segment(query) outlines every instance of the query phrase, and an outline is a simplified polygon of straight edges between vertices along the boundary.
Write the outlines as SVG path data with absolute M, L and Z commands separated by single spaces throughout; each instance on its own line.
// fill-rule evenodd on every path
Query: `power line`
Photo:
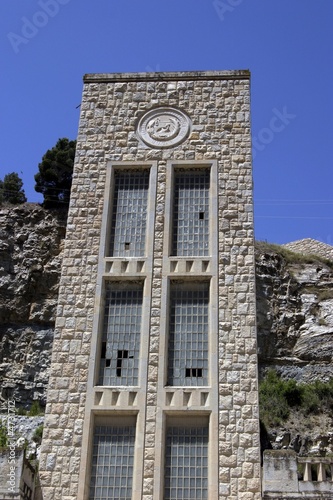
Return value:
M 265 215 L 256 215 L 255 218 L 260 218 L 279 219 L 310 219 L 329 220 L 333 220 L 333 217 L 328 217 L 308 216 L 281 216 L 271 215 L 273 216 Z
M 276 199 L 263 199 L 259 198 L 256 200 L 261 201 L 279 201 L 277 202 L 284 201 L 282 202 L 286 201 L 307 202 L 323 202 L 321 201 L 333 202 L 333 199 L 326 200 L 320 199 L 319 200 L 315 199 Z
M 273 206 L 288 205 L 326 205 L 333 204 L 333 200 L 295 200 L 271 199 L 273 200 L 265 199 L 255 199 L 255 204 L 258 205 L 269 205 Z
M 267 203 L 259 202 L 255 202 L 256 205 L 267 206 L 300 206 L 304 205 L 305 206 L 326 205 L 333 204 L 333 200 L 332 202 L 270 202 L 272 203 L 266 202 Z

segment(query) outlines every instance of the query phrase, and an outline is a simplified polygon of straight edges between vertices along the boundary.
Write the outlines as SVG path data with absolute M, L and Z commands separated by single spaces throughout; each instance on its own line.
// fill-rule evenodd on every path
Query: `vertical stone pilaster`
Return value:
M 157 178 L 156 215 L 155 225 L 153 277 L 152 282 L 152 298 L 151 323 L 149 345 L 148 372 L 148 379 L 146 401 L 145 453 L 143 471 L 144 469 L 142 498 L 146 500 L 154 499 L 154 472 L 156 449 L 157 405 L 158 377 L 158 367 L 160 344 L 160 334 L 162 287 L 163 232 L 164 222 L 165 203 L 166 185 L 166 170 L 165 161 L 160 161 L 158 169 Z

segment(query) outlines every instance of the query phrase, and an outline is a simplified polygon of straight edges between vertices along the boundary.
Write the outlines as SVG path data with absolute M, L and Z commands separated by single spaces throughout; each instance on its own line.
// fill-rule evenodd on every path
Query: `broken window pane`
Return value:
M 110 283 L 106 293 L 106 299 L 102 345 L 100 369 L 99 385 L 138 385 L 138 374 L 141 324 L 143 292 L 143 284 L 121 283 Z
M 208 317 L 209 295 L 209 283 L 190 283 L 180 284 L 172 283 L 170 289 L 170 315 L 168 377 L 168 384 L 171 385 L 191 386 L 208 384 Z

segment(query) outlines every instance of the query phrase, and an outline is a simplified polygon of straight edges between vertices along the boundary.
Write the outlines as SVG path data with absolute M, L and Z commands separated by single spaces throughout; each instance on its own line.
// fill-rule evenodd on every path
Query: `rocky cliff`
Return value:
M 1 390 L 0 401 L 11 397 L 15 398 L 17 406 L 30 407 L 33 400 L 45 401 L 45 389 L 47 385 L 53 334 L 59 280 L 61 268 L 61 256 L 62 242 L 65 234 L 66 214 L 49 212 L 34 204 L 25 204 L 14 208 L 1 208 L 0 213 L 0 370 Z
M 259 371 L 261 378 L 271 367 L 284 379 L 294 379 L 299 382 L 308 383 L 318 380 L 326 382 L 333 378 L 333 247 L 307 239 L 280 247 L 260 242 L 256 243 L 256 276 Z M 266 434 L 262 428 L 262 435 L 264 447 L 292 449 L 302 455 L 324 455 L 333 453 L 333 419 L 331 411 L 313 413 L 305 416 L 301 410 L 292 409 L 288 419 L 278 426 L 268 428 Z M 288 249 L 298 249 L 296 254 Z
M 318 379 L 326 381 L 333 377 L 332 357 L 333 353 L 333 248 L 319 242 L 311 245 L 312 254 L 308 254 L 308 240 L 304 240 L 303 245 L 296 245 L 304 254 L 294 253 L 289 250 L 290 244 L 283 247 L 257 242 L 256 249 L 257 302 L 259 358 L 261 372 L 270 367 L 275 369 L 285 378 L 292 378 L 298 381 L 308 382 Z M 323 258 L 323 246 L 328 248 Z M 332 251 L 332 261 L 326 258 Z
M 26 204 L 18 207 L 0 209 L 0 376 L 1 384 L 0 403 L 10 397 L 15 397 L 17 407 L 29 408 L 35 399 L 44 404 L 47 384 L 60 273 L 62 244 L 65 233 L 65 214 L 47 211 L 37 205 Z M 274 368 L 285 378 L 293 378 L 299 381 L 327 380 L 333 377 L 332 355 L 333 351 L 333 247 L 312 240 L 296 242 L 298 254 L 280 246 L 256 243 L 258 334 L 260 371 L 261 375 L 269 368 Z M 271 429 L 270 438 L 275 447 L 288 446 L 295 449 L 324 446 L 326 450 L 333 451 L 332 417 L 326 416 L 318 422 L 312 422 L 312 429 L 299 432 L 300 424 L 296 418 L 280 429 Z

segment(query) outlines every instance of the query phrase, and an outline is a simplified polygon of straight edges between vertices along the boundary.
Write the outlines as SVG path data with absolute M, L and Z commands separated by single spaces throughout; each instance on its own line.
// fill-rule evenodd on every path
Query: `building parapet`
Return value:
M 83 78 L 84 83 L 120 82 L 124 82 L 133 81 L 137 82 L 144 81 L 154 81 L 158 82 L 179 80 L 183 81 L 194 80 L 198 81 L 199 80 L 235 80 L 250 79 L 250 74 L 249 70 L 226 70 L 222 71 L 195 71 L 173 72 L 163 72 L 131 73 L 111 73 L 89 74 L 85 74 Z
M 328 500 L 333 498 L 333 484 L 332 480 L 333 472 L 333 457 L 297 457 L 297 454 L 291 450 L 267 450 L 264 452 L 263 475 L 263 500 L 279 499 L 294 500 L 301 498 L 304 499 L 308 498 L 312 500 Z

